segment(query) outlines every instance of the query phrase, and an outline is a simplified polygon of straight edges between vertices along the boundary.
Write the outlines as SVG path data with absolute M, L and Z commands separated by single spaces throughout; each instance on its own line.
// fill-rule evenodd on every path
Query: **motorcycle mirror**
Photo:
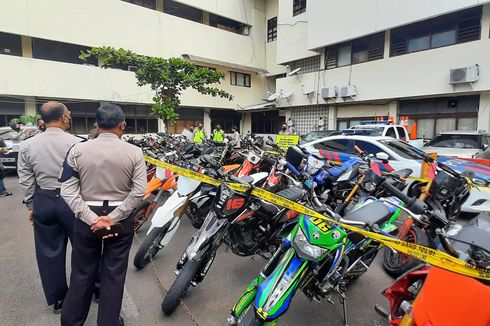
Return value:
M 376 154 L 376 158 L 386 164 L 387 162 L 388 164 L 389 159 L 389 155 L 383 152 L 379 152 L 377 153 Z

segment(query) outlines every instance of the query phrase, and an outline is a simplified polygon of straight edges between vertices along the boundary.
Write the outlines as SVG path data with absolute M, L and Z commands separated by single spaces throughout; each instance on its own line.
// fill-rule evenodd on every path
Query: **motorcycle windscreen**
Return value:
M 179 176 L 177 183 L 177 190 L 179 194 L 184 195 L 184 196 L 189 194 L 195 190 L 200 184 L 202 182 L 192 179 L 183 176 Z
M 265 321 L 270 321 L 276 319 L 286 312 L 295 293 L 297 288 L 308 268 L 309 262 L 296 257 L 293 249 L 289 249 L 271 275 L 260 285 L 255 299 L 254 306 L 257 315 Z

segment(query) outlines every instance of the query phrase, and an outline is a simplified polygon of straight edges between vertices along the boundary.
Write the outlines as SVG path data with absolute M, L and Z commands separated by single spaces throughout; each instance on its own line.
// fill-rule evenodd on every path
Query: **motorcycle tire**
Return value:
M 249 307 L 241 319 L 238 325 L 241 326 L 259 326 L 263 325 L 263 322 L 257 319 L 253 306 Z
M 152 203 L 149 201 L 145 201 L 141 203 L 131 212 L 130 218 L 132 218 L 134 222 L 133 224 L 134 232 L 137 232 L 147 220 L 146 216 L 145 216 L 147 208 Z
M 152 259 L 158 252 L 161 249 L 159 244 L 166 234 L 170 225 L 168 224 L 162 227 L 157 227 L 152 230 L 147 236 L 139 248 L 135 256 L 133 261 L 133 265 L 138 269 L 142 269 L 149 264 Z
M 421 261 L 405 254 L 399 252 L 395 252 L 390 248 L 386 247 L 384 250 L 383 259 L 383 266 L 388 274 L 394 277 L 398 277 L 414 267 L 420 264 Z M 408 242 L 417 243 L 426 246 L 430 246 L 428 237 L 424 231 L 413 225 L 406 235 L 402 240 Z
M 180 299 L 183 298 L 192 281 L 198 272 L 201 266 L 202 261 L 198 261 L 190 259 L 183 266 L 163 300 L 161 307 L 164 314 L 168 316 L 173 313 L 178 304 Z

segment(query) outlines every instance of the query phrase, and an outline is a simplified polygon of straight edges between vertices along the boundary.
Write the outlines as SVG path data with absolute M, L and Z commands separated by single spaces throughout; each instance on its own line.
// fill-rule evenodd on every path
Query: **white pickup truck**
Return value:
M 351 134 L 366 136 L 384 136 L 394 138 L 399 140 L 404 141 L 419 149 L 424 146 L 424 139 L 410 139 L 409 133 L 407 131 L 402 125 L 395 125 L 391 124 L 387 121 L 364 121 L 359 125 L 353 126 L 348 129 L 342 131 L 342 134 L 348 135 Z

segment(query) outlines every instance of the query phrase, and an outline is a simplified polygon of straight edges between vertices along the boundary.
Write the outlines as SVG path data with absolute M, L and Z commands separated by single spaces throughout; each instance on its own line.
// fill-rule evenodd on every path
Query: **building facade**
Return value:
M 319 113 L 328 118 L 328 129 L 344 129 L 363 120 L 391 116 L 398 120 L 402 116 L 408 116 L 411 122 L 417 121 L 417 137 L 432 138 L 437 132 L 457 129 L 490 130 L 490 62 L 488 58 L 490 51 L 490 1 L 463 0 L 459 1 L 426 1 L 418 0 L 406 2 L 385 0 L 353 1 L 279 0 L 277 11 L 278 22 L 277 41 L 277 63 L 286 66 L 289 74 L 276 80 L 277 92 L 289 95 L 286 101 L 277 104 L 303 128 L 302 121 L 314 120 Z
M 367 119 L 407 116 L 417 123 L 417 136 L 429 138 L 442 130 L 465 129 L 490 130 L 490 1 L 467 0 L 453 1 L 410 1 L 375 0 L 334 2 L 330 0 L 63 0 L 39 1 L 2 0 L 0 7 L 0 125 L 6 125 L 11 118 L 25 113 L 34 114 L 39 104 L 48 99 L 65 101 L 73 113 L 73 132 L 86 133 L 94 122 L 93 114 L 100 103 L 113 102 L 120 104 L 126 112 L 129 133 L 155 132 L 162 129 L 162 124 L 152 117 L 150 107 L 153 94 L 149 88 L 138 87 L 131 67 L 116 67 L 101 69 L 96 61 L 80 62 L 79 51 L 95 46 L 109 46 L 128 49 L 143 55 L 166 57 L 181 57 L 226 74 L 219 86 L 235 96 L 233 101 L 205 96 L 189 90 L 183 96 L 179 122 L 167 128 L 171 132 L 178 132 L 192 124 L 203 122 L 207 131 L 219 123 L 228 131 L 234 126 L 246 131 L 263 134 L 277 133 L 279 126 L 291 117 L 299 134 L 314 130 L 320 116 L 327 122 L 327 130 L 343 129 Z

